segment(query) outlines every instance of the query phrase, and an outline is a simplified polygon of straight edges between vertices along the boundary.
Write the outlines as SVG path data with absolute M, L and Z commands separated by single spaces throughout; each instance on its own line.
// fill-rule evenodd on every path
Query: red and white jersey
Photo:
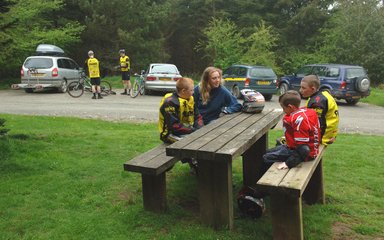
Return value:
M 301 144 L 305 144 L 309 146 L 310 150 L 309 158 L 313 158 L 316 157 L 318 153 L 318 149 L 321 141 L 321 134 L 318 117 L 316 111 L 312 109 L 301 108 L 294 112 L 289 115 L 285 115 L 283 119 L 283 128 L 288 148 L 294 149 Z

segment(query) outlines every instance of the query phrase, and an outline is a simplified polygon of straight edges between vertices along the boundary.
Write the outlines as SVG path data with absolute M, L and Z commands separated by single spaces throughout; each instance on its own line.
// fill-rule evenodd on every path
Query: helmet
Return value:
M 240 191 L 238 194 L 237 199 L 238 207 L 241 212 L 245 215 L 255 219 L 256 218 L 260 218 L 263 214 L 265 211 L 265 207 L 264 202 L 262 198 L 258 198 L 256 191 L 252 188 L 247 186 L 244 186 Z
M 265 101 L 264 96 L 260 93 L 250 89 L 244 89 L 240 92 L 244 100 L 243 105 L 243 112 L 252 113 L 260 113 L 263 109 L 265 105 Z
M 91 49 L 89 52 L 88 50 L 88 57 L 90 55 L 94 55 L 94 53 Z
M 125 53 L 125 49 L 120 49 L 119 52 L 119 54 Z

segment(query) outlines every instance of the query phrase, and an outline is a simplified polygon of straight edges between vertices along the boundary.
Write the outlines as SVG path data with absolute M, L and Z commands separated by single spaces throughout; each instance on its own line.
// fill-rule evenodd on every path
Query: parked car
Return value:
M 153 63 L 149 65 L 149 66 L 144 75 L 144 90 L 145 94 L 150 94 L 151 91 L 171 92 L 176 90 L 176 82 L 182 77 L 178 69 L 174 64 L 160 63 Z
M 366 71 L 363 67 L 354 65 L 332 64 L 313 64 L 309 65 L 305 65 L 292 75 L 280 77 L 279 83 L 280 95 L 291 89 L 299 91 L 301 81 L 304 76 L 313 74 L 318 76 L 320 80 L 320 89 L 323 90 L 328 89 L 333 97 L 337 99 L 344 99 L 348 104 L 355 105 L 360 99 L 370 95 L 370 81 Z
M 275 73 L 272 68 L 264 66 L 237 65 L 233 65 L 224 70 L 223 74 L 224 84 L 225 87 L 232 92 L 232 94 L 238 98 L 241 98 L 241 93 L 239 92 L 243 89 L 251 89 L 261 93 L 264 96 L 265 100 L 271 100 L 273 94 L 276 94 L 278 89 L 277 84 L 277 77 Z
M 14 84 L 11 88 L 20 89 L 24 89 L 28 94 L 36 90 L 51 89 L 55 89 L 59 92 L 66 92 L 67 86 L 70 82 L 80 80 L 82 70 L 76 62 L 72 59 L 64 56 L 64 51 L 60 48 L 56 46 L 47 44 L 40 44 L 36 49 L 36 56 L 31 56 L 26 58 L 20 70 L 21 78 L 21 84 Z

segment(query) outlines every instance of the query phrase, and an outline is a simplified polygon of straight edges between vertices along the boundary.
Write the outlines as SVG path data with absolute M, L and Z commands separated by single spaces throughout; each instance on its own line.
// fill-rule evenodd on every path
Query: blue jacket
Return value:
M 194 95 L 193 95 L 199 111 L 203 118 L 204 126 L 213 120 L 220 118 L 219 117 L 220 113 L 224 112 L 229 114 L 241 111 L 242 106 L 232 94 L 225 87 L 221 86 L 217 88 L 212 89 L 210 93 L 210 97 L 206 105 L 203 105 L 202 100 L 200 93 L 199 86 L 196 86 L 194 90 Z

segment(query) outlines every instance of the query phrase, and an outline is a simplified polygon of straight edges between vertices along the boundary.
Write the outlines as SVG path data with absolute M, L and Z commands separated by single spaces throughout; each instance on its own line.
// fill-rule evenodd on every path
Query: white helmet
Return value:
M 262 94 L 251 89 L 243 89 L 242 91 L 241 89 L 241 94 L 244 100 L 243 105 L 243 112 L 252 113 L 260 113 L 263 109 L 265 105 L 265 99 L 263 95 Z

